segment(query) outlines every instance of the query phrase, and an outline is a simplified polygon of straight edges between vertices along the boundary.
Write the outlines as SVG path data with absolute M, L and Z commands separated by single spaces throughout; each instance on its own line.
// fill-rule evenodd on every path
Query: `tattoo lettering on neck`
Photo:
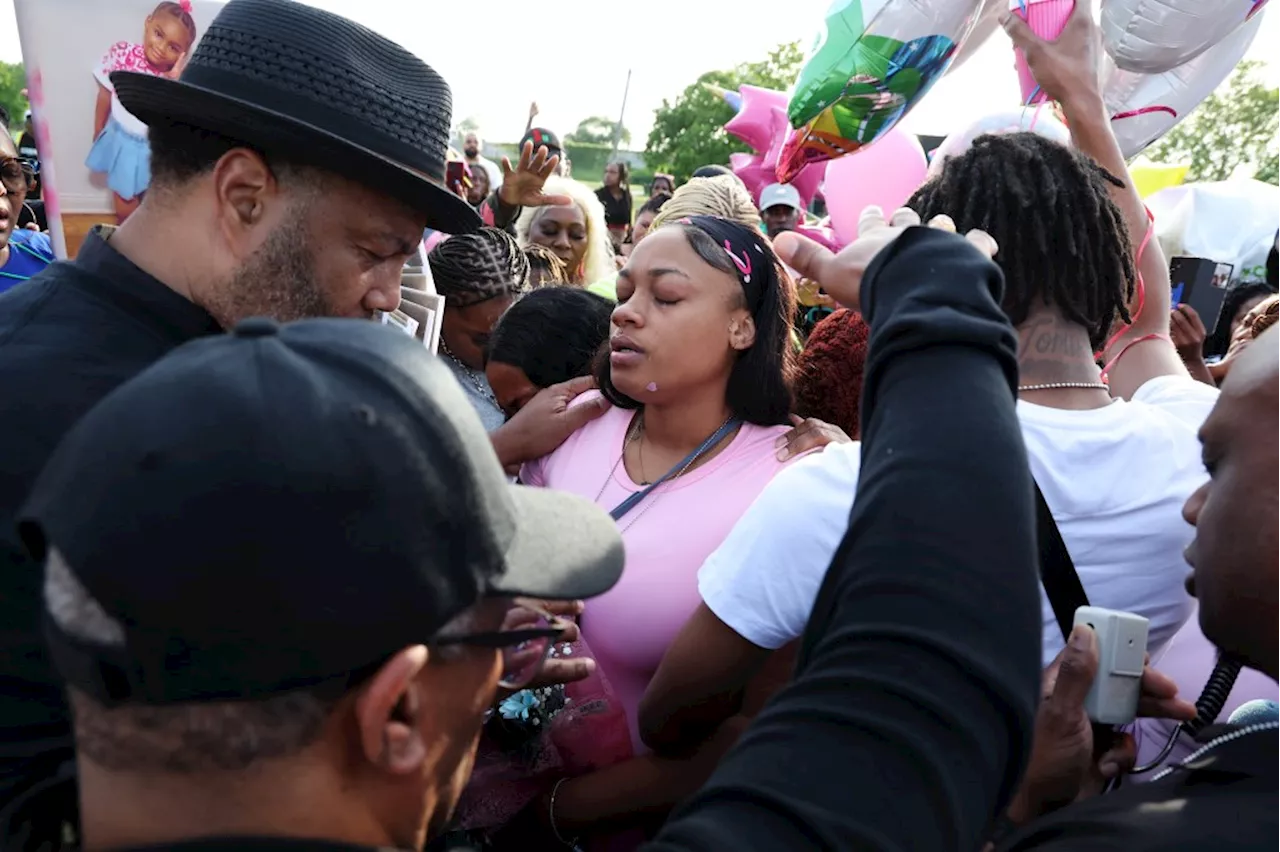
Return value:
M 1096 381 L 1096 368 L 1085 329 L 1075 324 L 1066 322 L 1055 316 L 1032 317 L 1019 328 L 1019 367 L 1023 383 L 1059 381 Z

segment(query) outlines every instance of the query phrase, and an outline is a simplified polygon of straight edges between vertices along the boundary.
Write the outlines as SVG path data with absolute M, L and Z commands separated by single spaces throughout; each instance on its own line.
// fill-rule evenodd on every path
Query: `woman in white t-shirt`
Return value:
M 1176 633 L 1191 612 L 1182 553 L 1193 533 L 1179 513 L 1184 500 L 1205 480 L 1195 433 L 1216 399 L 1216 390 L 1191 379 L 1168 339 L 1170 300 L 1167 269 L 1158 244 L 1144 237 L 1140 263 L 1146 285 L 1143 306 L 1128 233 L 1146 234 L 1148 222 L 1102 111 L 1067 115 L 1077 144 L 1095 159 L 1030 133 L 980 137 L 968 152 L 949 158 L 940 175 L 920 189 L 909 203 L 925 220 L 945 212 L 962 232 L 982 228 L 996 239 L 1007 286 L 1003 305 L 1019 333 L 1019 415 L 1033 473 L 1047 501 L 1092 604 L 1139 613 L 1151 620 L 1149 646 L 1153 654 Z M 647 744 L 659 750 L 687 747 L 687 730 L 705 728 L 708 704 L 733 713 L 735 695 L 770 653 L 800 636 L 835 550 L 845 534 L 857 484 L 861 446 L 849 443 L 804 460 L 778 476 L 698 574 L 703 603 L 668 652 L 641 705 L 640 728 Z M 1048 600 L 1043 598 L 1043 657 L 1047 665 L 1064 643 Z M 1099 351 L 1111 363 L 1105 384 L 1095 355 Z M 902 534 L 912 535 L 912 518 L 903 517 Z

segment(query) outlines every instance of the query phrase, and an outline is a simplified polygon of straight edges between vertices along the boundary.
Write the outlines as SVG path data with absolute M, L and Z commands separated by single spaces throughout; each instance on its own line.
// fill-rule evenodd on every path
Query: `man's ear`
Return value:
M 425 646 L 418 645 L 403 649 L 386 662 L 361 690 L 355 704 L 355 710 L 363 754 L 367 762 L 396 775 L 417 772 L 428 751 L 420 731 L 419 716 L 425 710 L 418 676 L 427 663 L 429 652 Z
M 212 177 L 218 221 L 227 245 L 239 254 L 237 260 L 242 261 L 257 248 L 263 237 L 250 233 L 260 228 L 267 216 L 269 203 L 281 194 L 280 186 L 266 161 L 258 153 L 246 148 L 235 148 L 222 156 L 214 166 Z

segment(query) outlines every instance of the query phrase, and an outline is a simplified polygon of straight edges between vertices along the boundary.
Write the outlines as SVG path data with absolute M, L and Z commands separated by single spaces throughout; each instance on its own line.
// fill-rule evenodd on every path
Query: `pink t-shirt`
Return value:
M 728 447 L 700 468 L 658 488 L 619 520 L 628 557 L 621 579 L 611 591 L 587 603 L 582 629 L 605 675 L 625 707 L 637 754 L 646 752 L 637 733 L 637 706 L 665 652 L 700 602 L 696 575 L 704 560 L 720 545 L 737 521 L 784 464 L 776 459 L 775 440 L 790 427 L 743 426 Z M 575 433 L 553 454 L 523 467 L 520 479 L 527 485 L 548 487 L 581 495 L 610 511 L 642 487 L 632 481 L 619 459 L 634 411 L 613 408 Z

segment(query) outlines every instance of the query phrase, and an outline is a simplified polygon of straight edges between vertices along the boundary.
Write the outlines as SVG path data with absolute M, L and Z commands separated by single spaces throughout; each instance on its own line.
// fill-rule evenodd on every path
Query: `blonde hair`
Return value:
M 746 187 L 737 177 L 730 175 L 720 175 L 708 178 L 694 178 L 678 188 L 653 221 L 650 230 L 655 230 L 670 222 L 696 215 L 709 215 L 729 220 L 749 228 L 759 229 L 761 221 L 753 199 Z
M 582 213 L 586 225 L 587 237 L 587 248 L 583 258 L 581 280 L 573 280 L 575 285 L 588 286 L 612 278 L 616 273 L 613 247 L 608 234 L 603 206 L 593 192 L 581 182 L 552 174 L 547 180 L 543 190 L 546 195 L 561 195 L 569 197 Z M 522 211 L 516 224 L 518 239 L 521 247 L 531 245 L 529 234 L 533 224 L 546 207 L 526 208 Z M 577 270 L 569 270 L 570 275 L 576 278 Z

